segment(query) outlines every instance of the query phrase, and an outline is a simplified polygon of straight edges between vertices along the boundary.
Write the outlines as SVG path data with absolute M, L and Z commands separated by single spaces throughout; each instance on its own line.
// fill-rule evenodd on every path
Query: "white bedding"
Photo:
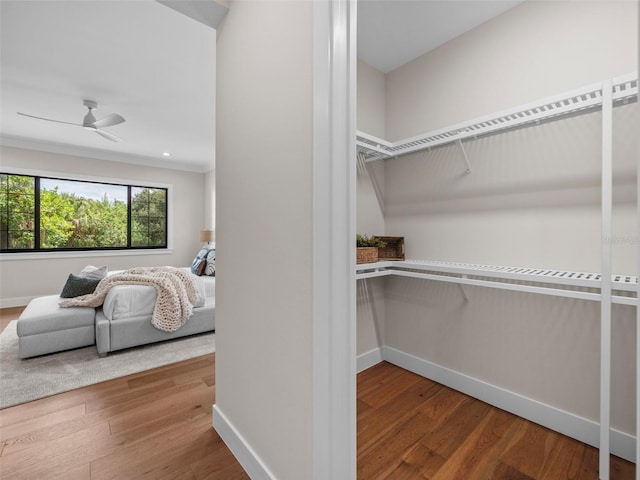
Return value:
M 157 293 L 154 287 L 143 285 L 116 285 L 110 289 L 105 299 L 102 307 L 105 316 L 109 321 L 125 318 L 129 318 L 146 315 L 152 315 L 155 304 Z M 193 306 L 198 307 L 203 306 L 206 298 L 215 297 L 215 277 L 199 276 L 194 276 L 195 282 L 198 288 L 198 297 Z M 109 272 L 112 274 L 118 272 Z

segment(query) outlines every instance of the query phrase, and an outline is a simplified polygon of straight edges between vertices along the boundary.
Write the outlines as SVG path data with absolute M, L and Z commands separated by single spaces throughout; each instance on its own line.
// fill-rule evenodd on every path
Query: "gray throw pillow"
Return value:
M 101 279 L 91 279 L 76 275 L 70 274 L 66 282 L 60 295 L 61 298 L 72 298 L 92 293 L 94 292 Z

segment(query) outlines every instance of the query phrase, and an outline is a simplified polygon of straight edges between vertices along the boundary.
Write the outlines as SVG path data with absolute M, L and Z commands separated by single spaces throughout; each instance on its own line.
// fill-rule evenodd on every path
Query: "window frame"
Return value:
M 155 182 L 107 177 L 80 175 L 69 173 L 8 167 L 2 167 L 2 173 L 8 175 L 18 175 L 51 179 L 56 180 L 64 180 L 124 186 L 128 188 L 154 188 L 166 190 L 166 246 L 147 246 L 101 247 L 40 249 L 10 250 L 0 250 L 0 260 L 7 260 L 31 258 L 49 258 L 115 256 L 137 255 L 144 254 L 167 254 L 173 252 L 173 185 Z M 131 205 L 128 204 L 128 216 L 130 216 Z M 128 231 L 129 243 L 131 239 Z

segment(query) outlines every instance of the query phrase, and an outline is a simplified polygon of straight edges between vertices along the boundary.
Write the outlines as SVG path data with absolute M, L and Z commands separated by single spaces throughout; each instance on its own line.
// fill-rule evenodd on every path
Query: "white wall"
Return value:
M 380 138 L 386 138 L 386 75 L 362 60 L 358 60 L 357 65 L 357 129 Z
M 469 299 L 466 303 L 456 285 L 408 278 L 388 277 L 385 300 L 386 309 L 385 344 L 390 347 L 563 411 L 597 422 L 599 417 L 599 371 L 600 305 L 596 302 L 477 287 L 464 287 Z M 613 305 L 612 362 L 612 428 L 634 435 L 635 429 L 635 309 L 629 306 Z
M 464 174 L 466 168 L 460 149 L 454 145 L 385 161 L 386 194 L 385 217 L 387 231 L 405 235 L 406 254 L 410 258 L 498 265 L 550 268 L 592 272 L 600 271 L 600 196 L 601 116 L 598 112 L 465 142 L 465 148 L 472 166 L 472 173 Z M 613 240 L 613 268 L 615 273 L 634 274 L 636 253 L 635 236 L 635 152 L 637 148 L 637 136 L 631 133 L 640 129 L 640 106 L 636 103 L 614 109 L 615 140 L 614 157 L 615 194 Z
M 386 128 L 387 140 L 396 141 L 490 113 L 610 78 L 637 70 L 637 2 L 625 0 L 579 1 L 545 1 L 529 0 L 387 75 Z
M 216 180 L 215 169 L 206 173 L 204 178 L 205 188 L 205 196 L 203 204 L 204 212 L 204 216 L 203 229 L 215 229 L 216 223 L 215 219 L 216 203 L 216 197 L 215 192 Z
M 386 106 L 386 82 L 384 74 L 364 62 L 359 60 L 357 64 L 357 130 L 385 139 Z M 384 166 L 382 162 L 364 164 L 360 163 L 357 172 L 357 233 L 372 235 L 381 235 L 385 233 L 384 216 Z
M 173 194 L 173 225 L 169 227 L 173 236 L 173 253 L 102 256 L 78 252 L 72 256 L 63 258 L 48 258 L 44 253 L 41 257 L 12 260 L 2 259 L 0 271 L 0 301 L 2 307 L 24 305 L 33 297 L 60 293 L 69 273 L 78 273 L 86 264 L 107 265 L 110 270 L 124 269 L 136 266 L 157 266 L 161 265 L 184 266 L 190 265 L 200 245 L 199 232 L 204 226 L 204 213 L 205 183 L 203 174 L 150 167 L 9 147 L 1 147 L 2 164 L 0 170 L 7 171 L 13 167 L 25 170 L 42 171 L 59 173 L 62 178 L 66 174 L 141 182 L 151 182 L 171 185 Z
M 591 271 L 600 271 L 600 116 L 597 112 L 464 142 L 473 170 L 466 176 L 463 157 L 456 145 L 385 161 L 385 227 L 388 234 L 405 236 L 408 258 Z M 529 1 L 386 76 L 387 140 L 404 138 L 637 70 L 637 2 L 545 2 Z M 390 278 L 386 282 L 384 335 L 386 345 L 555 407 L 592 420 L 598 419 L 599 304 L 481 288 L 467 288 L 469 302 L 464 301 L 457 287 L 423 280 Z M 636 160 L 640 122 L 640 105 L 632 104 L 614 110 L 614 272 L 636 274 L 637 225 L 636 220 Z M 612 421 L 614 428 L 630 433 L 634 430 L 635 328 L 633 307 L 613 306 L 613 378 Z
M 374 163 L 359 163 L 357 170 L 357 233 L 369 235 L 386 235 L 384 213 L 384 188 L 385 182 L 383 161 Z M 361 60 L 357 64 L 357 130 L 385 139 L 386 108 L 386 78 L 384 74 Z M 384 343 L 384 278 L 358 282 L 357 289 L 357 354 L 361 355 L 381 347 Z
M 312 284 L 312 120 L 312 2 L 232 1 L 229 13 L 218 31 L 216 201 L 217 244 L 216 323 L 216 402 L 213 423 L 220 432 L 220 421 L 233 428 L 244 444 L 274 477 L 282 480 L 312 478 Z

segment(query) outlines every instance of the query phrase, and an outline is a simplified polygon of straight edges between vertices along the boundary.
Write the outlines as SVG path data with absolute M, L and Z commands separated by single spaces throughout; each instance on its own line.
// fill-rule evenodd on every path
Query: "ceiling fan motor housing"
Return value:
M 89 109 L 88 113 L 85 116 L 83 122 L 83 128 L 95 129 L 96 128 L 94 124 L 96 120 L 92 112 L 93 109 L 97 108 L 97 102 L 87 99 L 83 99 L 83 105 Z

